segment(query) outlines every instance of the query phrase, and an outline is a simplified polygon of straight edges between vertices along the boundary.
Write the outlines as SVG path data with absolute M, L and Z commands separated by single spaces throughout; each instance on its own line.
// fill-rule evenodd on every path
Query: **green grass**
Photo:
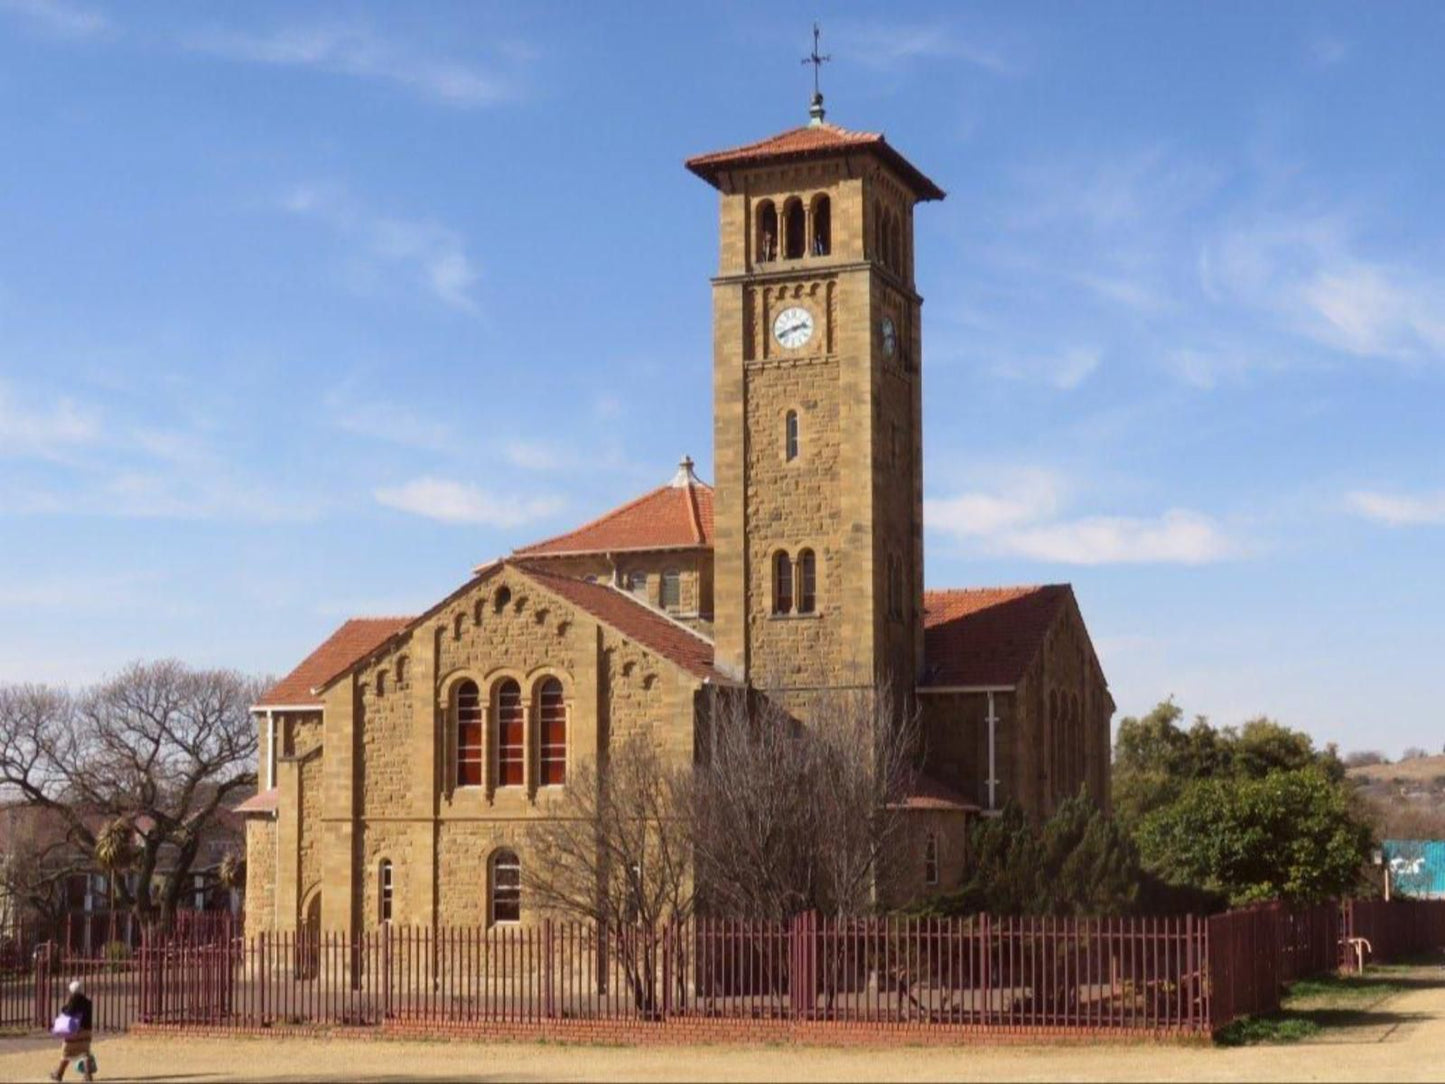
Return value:
M 1280 1010 L 1267 1016 L 1239 1018 L 1216 1034 L 1215 1042 L 1222 1046 L 1295 1043 L 1315 1037 L 1327 1029 L 1370 1025 L 1378 1020 L 1371 1012 L 1385 1000 L 1407 989 L 1406 984 L 1391 980 L 1405 971 L 1406 967 L 1372 967 L 1363 975 L 1327 975 L 1300 980 L 1292 984 L 1282 999 Z

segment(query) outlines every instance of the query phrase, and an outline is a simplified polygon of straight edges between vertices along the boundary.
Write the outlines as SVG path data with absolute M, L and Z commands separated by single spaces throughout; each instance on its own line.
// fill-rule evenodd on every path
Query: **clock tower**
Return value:
M 714 631 L 717 668 L 775 695 L 805 716 L 809 695 L 830 688 L 871 687 L 886 679 L 901 693 L 910 693 L 923 663 L 920 303 L 913 277 L 913 217 L 917 203 L 943 198 L 943 192 L 876 133 L 850 131 L 824 121 L 821 95 L 815 94 L 810 123 L 753 144 L 691 158 L 686 166 L 720 193 L 720 260 L 713 286 L 716 493 Z

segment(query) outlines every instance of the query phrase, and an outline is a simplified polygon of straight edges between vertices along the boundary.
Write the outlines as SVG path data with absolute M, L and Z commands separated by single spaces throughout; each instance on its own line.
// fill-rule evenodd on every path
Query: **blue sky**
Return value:
M 807 119 L 809 23 L 823 18 L 829 119 L 849 127 L 880 130 L 950 194 L 918 212 L 917 277 L 924 297 L 927 578 L 931 587 L 1067 580 L 1075 585 L 1122 713 L 1140 712 L 1165 695 L 1224 724 L 1265 712 L 1351 749 L 1445 742 L 1445 576 L 1445 220 L 1439 64 L 1445 9 L 1433 4 L 625 4 L 118 4 L 0 0 L 0 680 L 86 681 L 142 655 L 282 673 L 346 615 L 419 611 L 487 558 L 569 526 L 667 479 L 683 451 L 711 478 L 709 276 L 715 268 L 715 194 L 681 168 L 685 156 L 766 136 Z

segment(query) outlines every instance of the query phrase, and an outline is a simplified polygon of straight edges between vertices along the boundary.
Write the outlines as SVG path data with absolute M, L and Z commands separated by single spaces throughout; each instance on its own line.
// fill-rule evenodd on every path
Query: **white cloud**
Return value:
M 1003 377 L 1041 382 L 1062 391 L 1074 390 L 1085 382 L 1099 367 L 1102 361 L 1102 351 L 1095 347 L 1071 347 L 1051 355 L 1035 357 L 1013 356 L 997 365 L 994 370 Z
M 476 524 L 500 527 L 515 527 L 552 515 L 563 507 L 560 499 L 549 496 L 522 498 L 506 498 L 487 493 L 475 486 L 454 481 L 423 476 L 399 486 L 378 488 L 374 492 L 375 499 L 382 505 L 442 522 L 456 524 Z
M 1051 517 L 1058 510 L 1060 482 L 1053 474 L 1043 471 L 1022 471 L 1013 477 L 1005 493 L 971 492 L 948 498 L 931 498 L 925 501 L 924 513 L 926 526 L 960 537 L 988 537 Z
M 1445 525 L 1445 491 L 1416 495 L 1411 495 L 1373 491 L 1356 491 L 1346 495 L 1347 508 L 1362 517 L 1392 527 L 1431 525 Z
M 47 405 L 22 404 L 4 383 L 0 381 L 0 456 L 9 455 L 23 457 L 53 458 L 65 450 L 94 443 L 101 436 L 101 426 L 95 414 L 64 396 Z
M 456 447 L 456 437 L 451 425 L 432 416 L 418 412 L 381 395 L 369 400 L 361 400 L 353 390 L 345 394 L 334 392 L 326 397 L 324 404 L 330 423 L 339 429 L 360 436 L 406 447 L 432 451 L 444 451 Z
M 1017 471 L 1008 484 L 996 492 L 975 491 L 948 498 L 925 500 L 925 527 L 953 536 L 977 552 L 995 556 L 1014 556 L 1055 563 L 1090 565 L 1133 563 L 1203 564 L 1239 556 L 1243 549 L 1213 518 L 1194 511 L 1173 508 L 1157 516 L 1092 516 L 1069 518 L 1060 515 L 1064 485 L 1057 475 L 1044 471 Z
M 836 45 L 839 55 L 878 71 L 894 71 L 912 62 L 923 60 L 949 60 L 962 61 L 995 75 L 1008 76 L 1020 74 L 1026 65 L 1020 49 L 996 35 L 945 24 L 910 25 L 893 22 L 840 22 L 828 26 L 827 39 Z
M 369 212 L 338 186 L 306 185 L 295 187 L 281 202 L 287 212 L 317 221 L 354 244 L 367 271 L 373 274 L 388 266 L 404 268 L 418 283 L 449 306 L 474 314 L 479 309 L 472 294 L 478 275 L 466 251 L 465 241 L 458 232 L 435 222 L 394 218 Z
M 220 29 L 207 30 L 186 36 L 180 43 L 189 50 L 240 62 L 308 69 L 394 83 L 430 100 L 457 107 L 480 107 L 496 104 L 514 94 L 508 80 L 498 73 L 448 59 L 421 55 L 360 26 L 287 27 L 268 34 L 252 34 Z M 526 49 L 510 48 L 506 54 L 517 61 L 530 55 Z
M 1389 264 L 1360 255 L 1353 225 L 1340 215 L 1322 214 L 1310 216 L 1269 215 L 1225 230 L 1203 248 L 1199 263 L 1201 285 L 1209 298 L 1267 311 L 1291 330 L 1327 347 L 1356 356 L 1415 360 L 1445 355 L 1445 281 L 1415 267 Z
M 0 0 L 0 12 L 14 15 L 44 32 L 58 36 L 75 38 L 90 37 L 103 33 L 110 29 L 109 20 L 98 10 L 57 0 Z
M 1000 551 L 1046 561 L 1083 565 L 1151 563 L 1206 564 L 1238 555 L 1239 548 L 1213 519 L 1193 511 L 1173 509 L 1153 518 L 1098 516 L 1043 525 L 1006 533 L 995 540 Z

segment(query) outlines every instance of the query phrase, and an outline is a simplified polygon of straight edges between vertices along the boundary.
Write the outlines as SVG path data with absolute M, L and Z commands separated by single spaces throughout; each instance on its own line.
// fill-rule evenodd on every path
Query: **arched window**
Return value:
M 785 416 L 785 460 L 791 462 L 799 456 L 799 420 L 797 412 L 793 410 L 788 410 Z
M 778 614 L 787 614 L 792 612 L 793 600 L 793 586 L 792 563 L 787 552 L 779 550 L 774 557 L 774 598 L 773 613 Z
M 497 687 L 495 708 L 497 761 L 498 772 L 497 785 L 502 787 L 521 786 L 524 782 L 524 713 L 520 688 L 516 680 L 506 679 Z
M 936 886 L 939 882 L 938 845 L 936 833 L 932 831 L 928 831 L 925 837 L 924 846 L 924 884 L 930 886 Z
M 627 575 L 627 590 L 645 602 L 648 596 L 648 577 L 646 571 L 634 571 Z
M 491 874 L 490 922 L 494 924 L 505 923 L 520 922 L 521 882 L 520 863 L 514 851 L 500 850 L 493 855 Z
M 455 640 L 460 640 L 463 636 L 465 621 L 465 614 L 458 613 L 454 618 L 453 627 L 453 635 Z
M 788 259 L 802 258 L 806 250 L 806 239 L 805 214 L 802 200 L 794 196 L 784 204 L 784 256 Z
M 392 921 L 393 907 L 393 868 L 390 860 L 384 859 L 379 863 L 378 876 L 378 913 L 379 921 L 384 924 Z
M 816 606 L 816 561 L 814 552 L 810 549 L 804 549 L 799 553 L 796 565 L 797 595 L 797 613 L 814 613 Z
M 889 236 L 890 248 L 889 262 L 891 267 L 897 272 L 902 273 L 901 244 L 901 235 L 899 217 L 895 214 L 890 216 Z
M 891 269 L 893 264 L 891 259 L 893 244 L 891 218 L 886 212 L 883 216 L 882 229 L 882 247 L 880 259 L 883 264 Z
M 540 786 L 560 786 L 565 782 L 566 766 L 567 719 L 563 687 L 560 681 L 553 677 L 547 677 L 540 685 L 537 696 L 540 746 Z
M 875 200 L 874 213 L 874 247 L 873 257 L 876 262 L 883 263 L 885 259 L 884 217 L 881 203 Z
M 483 748 L 482 711 L 478 687 L 473 681 L 465 680 L 458 684 L 455 695 L 456 766 L 456 786 L 480 786 L 483 781 Z
M 386 686 L 387 678 L 386 671 L 382 670 L 377 672 L 376 676 L 375 685 L 377 695 L 380 696 L 384 694 L 386 690 Z
M 404 657 L 398 657 L 395 662 L 395 678 L 396 684 L 399 688 L 405 680 L 406 669 L 408 660 Z
M 757 212 L 757 231 L 756 244 L 757 262 L 770 262 L 776 259 L 778 247 L 778 223 L 776 210 L 771 200 L 764 200 L 759 204 Z
M 824 256 L 830 254 L 831 244 L 831 219 L 830 198 L 823 193 L 814 198 L 812 209 L 812 238 L 811 253 L 816 256 Z
M 679 571 L 675 569 L 664 570 L 661 578 L 660 605 L 670 611 L 675 611 L 681 608 L 681 576 Z
M 512 596 L 510 589 L 505 586 L 501 586 L 496 592 L 494 598 L 494 610 L 499 613 L 506 607 L 511 600 Z

